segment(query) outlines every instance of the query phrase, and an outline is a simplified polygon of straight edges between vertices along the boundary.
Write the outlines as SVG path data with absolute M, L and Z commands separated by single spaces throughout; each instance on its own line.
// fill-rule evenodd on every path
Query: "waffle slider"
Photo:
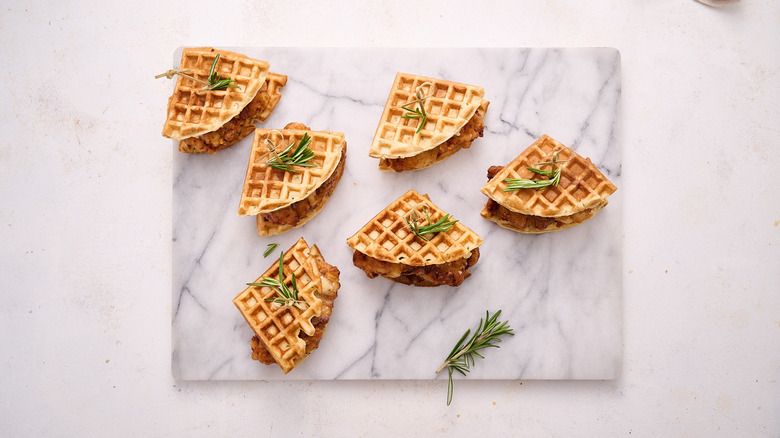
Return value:
M 543 135 L 517 157 L 505 166 L 493 166 L 488 169 L 488 183 L 480 190 L 489 198 L 481 213 L 483 217 L 503 227 L 523 233 L 537 234 L 570 228 L 591 218 L 608 203 L 608 197 L 616 191 L 615 187 L 588 158 L 584 158 L 572 150 L 548 136 Z
M 277 363 L 285 375 L 307 358 L 312 351 L 318 347 L 330 318 L 339 287 L 339 270 L 325 261 L 316 244 L 310 247 L 302 237 L 253 283 L 247 283 L 249 287 L 236 296 L 233 301 L 255 334 L 251 341 L 252 358 L 266 365 Z M 286 297 L 284 290 L 295 291 L 295 297 Z
M 453 219 L 433 203 L 427 195 L 422 195 L 411 189 L 380 212 L 355 234 L 347 239 L 347 244 L 354 249 L 353 264 L 364 271 L 369 278 L 381 276 L 396 282 L 417 286 L 458 286 L 471 274 L 469 268 L 477 263 L 479 256 L 479 247 L 484 240 L 460 222 Z
M 463 148 L 468 148 L 475 139 L 482 136 L 484 127 L 483 118 L 489 104 L 484 98 L 484 89 L 480 87 L 404 73 L 397 73 L 369 151 L 369 157 L 379 158 L 379 169 L 399 172 L 427 168 L 445 159 Z
M 287 76 L 269 72 L 269 62 L 252 59 L 238 53 L 206 47 L 183 49 L 175 87 L 167 107 L 167 118 L 161 135 L 179 141 L 179 150 L 188 153 L 215 153 L 236 143 L 255 130 L 254 121 L 262 122 L 267 119 L 281 98 L 280 89 L 286 84 Z M 210 78 L 213 82 L 225 81 L 222 86 L 217 85 L 215 89 L 209 89 Z
M 256 215 L 257 231 L 260 236 L 276 235 L 301 226 L 314 217 L 324 207 L 342 176 L 346 160 L 346 141 L 343 133 L 327 131 L 313 131 L 301 123 L 291 123 L 281 130 L 257 130 L 254 137 L 238 211 L 239 215 Z M 310 158 L 306 160 L 297 160 L 305 155 L 306 148 L 310 150 Z M 300 146 L 302 156 L 295 155 Z

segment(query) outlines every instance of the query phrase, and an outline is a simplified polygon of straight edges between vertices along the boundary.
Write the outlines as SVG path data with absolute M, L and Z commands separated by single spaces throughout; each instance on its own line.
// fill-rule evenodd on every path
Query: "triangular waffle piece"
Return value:
M 481 213 L 482 216 L 507 228 L 526 233 L 542 233 L 572 227 L 592 217 L 607 204 L 609 196 L 617 189 L 588 158 L 584 158 L 569 148 L 544 134 L 517 157 L 497 172 L 481 190 L 494 204 L 489 201 Z M 550 165 L 539 165 L 549 161 L 557 150 L 559 163 L 555 167 L 561 171 L 559 185 L 542 188 L 526 188 L 510 191 L 504 191 L 507 187 L 506 179 L 543 179 L 547 178 L 531 171 L 526 167 L 550 169 Z
M 259 347 L 253 349 L 257 355 L 269 355 L 278 364 L 285 374 L 303 361 L 318 345 L 330 316 L 335 298 L 340 285 L 338 281 L 338 270 L 326 263 L 316 245 L 310 247 L 302 237 L 289 249 L 285 251 L 283 260 L 284 282 L 290 287 L 294 273 L 298 292 L 298 299 L 303 302 L 304 311 L 296 306 L 284 307 L 269 301 L 279 297 L 273 288 L 262 286 L 250 286 L 234 298 L 234 303 L 254 332 L 257 339 L 252 342 L 263 346 L 262 351 L 257 351 Z M 260 283 L 263 276 L 278 279 L 279 261 L 277 261 L 253 283 Z
M 289 124 L 284 130 L 257 130 L 254 137 L 238 211 L 238 215 L 257 215 L 258 234 L 262 236 L 274 235 L 302 225 L 316 215 L 323 207 L 341 178 L 345 164 L 346 146 L 344 133 L 328 131 L 313 131 L 300 124 Z M 305 133 L 312 138 L 310 148 L 315 155 L 309 162 L 315 164 L 315 167 L 295 167 L 298 173 L 291 172 L 271 167 L 267 163 L 273 156 L 266 147 L 266 137 L 279 143 L 276 152 L 281 152 L 288 144 L 300 142 Z M 305 202 L 305 214 L 300 217 L 301 209 L 294 209 L 294 203 Z M 279 140 L 279 133 L 285 138 L 283 144 Z M 297 215 L 292 220 L 289 215 Z
M 177 74 L 176 85 L 173 94 L 169 99 L 167 111 L 167 119 L 163 128 L 163 135 L 172 139 L 180 141 L 192 137 L 215 131 L 241 112 L 255 97 L 265 82 L 269 69 L 269 62 L 251 59 L 239 53 L 205 47 L 183 49 L 179 71 L 184 72 L 188 70 L 187 74 L 198 79 L 207 80 L 211 66 L 217 54 L 221 55 L 215 71 L 218 75 L 235 80 L 234 84 L 237 88 L 199 91 L 204 85 Z
M 369 156 L 380 159 L 380 170 L 412 170 L 430 166 L 451 155 L 440 152 L 417 162 L 410 164 L 404 169 L 394 168 L 385 161 L 414 157 L 434 149 L 451 139 L 461 135 L 461 131 L 480 109 L 483 115 L 489 102 L 483 99 L 485 90 L 481 87 L 399 72 L 395 78 L 369 151 Z M 411 113 L 401 107 L 416 100 L 416 91 L 421 85 L 423 94 L 428 96 L 422 102 L 427 118 L 421 130 L 417 132 L 419 125 L 423 122 L 422 118 L 403 118 Z M 447 148 L 453 153 L 462 147 L 469 147 L 475 136 L 471 136 L 455 148 Z M 478 125 L 473 128 L 481 136 L 483 126 L 481 116 Z M 419 105 L 415 103 L 407 107 L 413 109 L 418 109 Z
M 404 219 L 410 219 L 413 208 L 419 216 L 425 217 L 423 211 L 427 211 L 432 221 L 436 222 L 448 214 L 432 202 L 427 195 L 421 195 L 414 190 L 410 190 L 392 203 L 373 218 L 355 234 L 347 239 L 347 244 L 355 250 L 353 261 L 357 266 L 362 257 L 358 253 L 373 259 L 359 265 L 371 277 L 381 275 L 392 280 L 404 283 L 427 286 L 437 286 L 433 271 L 417 270 L 408 268 L 455 264 L 451 267 L 458 271 L 455 284 L 445 282 L 445 284 L 457 285 L 470 274 L 467 269 L 475 263 L 478 258 L 478 248 L 484 240 L 459 221 L 448 230 L 425 236 L 427 241 L 414 234 Z M 378 270 L 366 269 L 374 260 L 384 267 Z M 409 278 L 415 276 L 420 278 Z

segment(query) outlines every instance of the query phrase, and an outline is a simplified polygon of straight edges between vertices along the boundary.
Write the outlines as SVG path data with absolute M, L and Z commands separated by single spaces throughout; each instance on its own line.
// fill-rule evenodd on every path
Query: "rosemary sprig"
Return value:
M 428 116 L 424 108 L 423 101 L 429 97 L 423 93 L 423 87 L 426 85 L 434 86 L 429 82 L 425 82 L 416 88 L 415 93 L 416 99 L 401 106 L 401 108 L 408 112 L 401 116 L 404 119 L 421 119 L 421 121 L 418 125 L 416 133 L 419 133 L 426 124 Z M 414 104 L 419 104 L 419 109 L 413 109 Z
M 280 153 L 276 153 L 274 148 L 269 145 L 269 151 L 274 153 L 274 156 L 266 162 L 267 166 L 295 173 L 301 173 L 294 169 L 293 166 L 304 167 L 316 167 L 317 165 L 309 162 L 315 155 L 310 146 L 312 140 L 308 133 L 305 133 L 296 146 L 295 142 L 292 143 Z
M 216 70 L 216 66 L 221 55 L 217 53 L 211 66 L 208 78 L 208 85 L 200 89 L 199 91 L 212 90 L 219 90 L 227 88 L 238 88 L 238 85 L 231 84 L 236 81 L 231 78 L 225 78 L 220 75 L 217 75 Z
M 553 172 L 540 170 L 535 168 L 527 167 L 527 169 L 533 172 L 547 176 L 548 176 L 548 179 L 541 179 L 537 180 L 527 179 L 517 179 L 507 178 L 503 181 L 507 183 L 507 187 L 503 191 L 505 192 L 528 188 L 533 188 L 538 189 L 553 186 L 557 186 L 560 180 L 561 170 L 559 169 Z M 554 177 L 549 178 L 550 174 Z
M 469 340 L 464 345 L 464 342 L 470 333 L 470 329 L 465 332 L 442 365 L 436 371 L 436 375 L 445 368 L 448 368 L 449 379 L 447 397 L 447 405 L 449 406 L 452 400 L 453 392 L 453 372 L 456 371 L 465 376 L 475 362 L 475 357 L 484 358 L 478 351 L 490 347 L 500 348 L 496 344 L 501 341 L 500 336 L 505 335 L 514 335 L 512 330 L 507 321 L 499 322 L 498 318 L 502 310 L 498 310 L 492 317 L 487 310 L 485 320 L 480 319 L 480 323 Z
M 269 256 L 278 246 L 278 244 L 276 243 L 270 243 L 269 245 L 268 243 L 267 249 L 264 251 L 263 256 L 264 258 Z
M 280 255 L 279 264 L 279 270 L 278 279 L 264 276 L 261 277 L 261 282 L 257 283 L 247 283 L 248 286 L 269 287 L 276 290 L 277 296 L 264 301 L 272 302 L 278 308 L 289 308 L 294 306 L 301 310 L 305 310 L 308 306 L 304 300 L 299 300 L 298 291 L 295 274 L 293 273 L 290 287 L 288 287 L 284 282 L 283 262 L 284 252 L 283 250 Z
M 404 219 L 412 232 L 423 240 L 427 241 L 430 240 L 423 235 L 428 234 L 433 234 L 449 230 L 459 220 L 451 220 L 451 215 L 447 214 L 438 221 L 434 223 L 428 213 L 426 206 L 423 206 L 423 211 L 426 217 L 428 225 L 422 226 L 419 225 L 420 218 L 416 211 L 416 206 L 411 210 L 409 219 L 405 218 Z
M 558 157 L 562 149 L 553 152 L 551 161 L 537 163 L 540 166 L 547 165 L 551 165 L 551 170 L 544 170 L 532 167 L 526 167 L 526 169 L 534 173 L 548 177 L 548 179 L 518 179 L 508 178 L 504 179 L 508 186 L 503 191 L 505 192 L 522 189 L 530 188 L 539 189 L 552 186 L 558 186 L 561 175 L 561 169 L 556 169 L 556 164 L 569 160 L 558 161 Z

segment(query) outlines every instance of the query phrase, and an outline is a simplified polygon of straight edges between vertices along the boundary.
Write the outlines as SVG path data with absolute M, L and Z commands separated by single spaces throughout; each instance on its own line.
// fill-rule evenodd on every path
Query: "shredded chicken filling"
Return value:
M 353 265 L 365 271 L 369 278 L 381 276 L 401 283 L 420 286 L 436 286 L 443 285 L 458 286 L 472 274 L 468 269 L 476 264 L 479 258 L 479 249 L 475 248 L 468 257 L 446 263 L 423 266 L 414 266 L 378 260 L 359 251 L 353 252 Z

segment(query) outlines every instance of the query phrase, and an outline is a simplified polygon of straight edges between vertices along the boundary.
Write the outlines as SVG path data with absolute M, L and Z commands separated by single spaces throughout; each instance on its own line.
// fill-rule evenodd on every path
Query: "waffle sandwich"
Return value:
M 305 125 L 298 123 L 291 123 L 281 130 L 257 130 L 254 137 L 238 211 L 239 215 L 256 215 L 257 231 L 260 236 L 269 236 L 279 234 L 303 225 L 321 211 L 335 189 L 342 176 L 346 160 L 346 141 L 343 133 L 327 131 L 312 131 Z M 273 166 L 292 154 L 302 143 L 308 143 L 311 154 L 311 158 L 300 166 L 291 164 L 287 170 Z M 289 148 L 290 154 L 284 155 Z
M 286 374 L 308 357 L 311 352 L 318 347 L 330 318 L 339 287 L 339 270 L 325 262 L 316 244 L 310 247 L 302 237 L 253 283 L 248 283 L 248 287 L 234 298 L 233 302 L 255 334 L 251 341 L 252 358 L 268 365 L 276 363 Z M 277 280 L 288 289 L 296 288 L 297 296 L 293 299 L 285 299 L 273 280 Z
M 421 195 L 414 190 L 410 190 L 381 211 L 356 233 L 347 239 L 347 243 L 353 250 L 353 264 L 364 271 L 369 278 L 381 276 L 396 282 L 417 286 L 438 286 L 443 285 L 458 286 L 471 274 L 469 268 L 477 263 L 479 256 L 479 247 L 483 241 L 477 234 L 458 221 L 453 221 L 451 217 L 434 204 L 427 195 Z M 441 224 L 436 228 L 442 231 L 425 234 L 420 230 L 435 224 Z
M 172 95 L 168 101 L 166 121 L 161 135 L 179 141 L 179 150 L 188 153 L 215 153 L 236 143 L 255 130 L 254 121 L 263 122 L 271 113 L 281 98 L 280 89 L 286 84 L 287 76 L 269 72 L 269 62 L 252 59 L 235 52 L 204 47 L 183 49 L 175 87 Z M 232 81 L 224 89 L 207 89 L 213 66 L 214 78 Z
M 395 78 L 369 151 L 369 156 L 379 159 L 379 169 L 399 172 L 427 168 L 445 159 L 463 148 L 468 148 L 475 139 L 482 136 L 484 127 L 483 118 L 489 104 L 484 98 L 484 89 L 480 87 L 398 72 Z
M 501 226 L 518 232 L 536 234 L 570 228 L 591 218 L 608 203 L 608 197 L 616 191 L 615 187 L 588 158 L 584 158 L 572 150 L 548 136 L 543 135 L 517 157 L 505 166 L 493 166 L 488 169 L 488 183 L 480 190 L 489 198 L 481 213 L 483 217 Z

